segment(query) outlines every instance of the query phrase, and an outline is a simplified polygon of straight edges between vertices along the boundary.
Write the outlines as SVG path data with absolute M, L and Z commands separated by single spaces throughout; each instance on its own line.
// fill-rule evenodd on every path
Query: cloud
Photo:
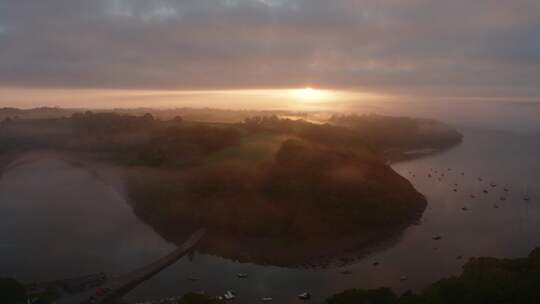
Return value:
M 186 0 L 182 1 L 164 0 L 0 0 L 0 86 L 88 88 L 185 89 L 261 88 L 314 86 L 354 89 L 405 95 L 452 96 L 540 96 L 540 2 L 536 0 L 499 1 L 491 0 L 468 1 L 388 0 Z

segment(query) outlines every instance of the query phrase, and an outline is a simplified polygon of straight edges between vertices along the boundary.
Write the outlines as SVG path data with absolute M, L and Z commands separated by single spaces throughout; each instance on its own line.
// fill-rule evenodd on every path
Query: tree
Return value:
M 10 278 L 0 278 L 0 303 L 11 304 L 24 302 L 26 299 L 26 292 L 24 286 L 15 280 Z

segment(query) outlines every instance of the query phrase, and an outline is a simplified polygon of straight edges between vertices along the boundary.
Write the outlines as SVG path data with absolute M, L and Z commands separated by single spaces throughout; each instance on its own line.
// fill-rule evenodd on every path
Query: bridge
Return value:
M 121 298 L 143 282 L 149 279 L 184 256 L 189 253 L 202 238 L 205 234 L 205 229 L 200 229 L 194 233 L 180 246 L 176 250 L 154 262 L 126 274 L 109 278 L 98 288 L 105 290 L 109 290 L 102 297 L 97 297 L 94 289 L 71 296 L 61 298 L 56 302 L 59 304 L 79 304 L 83 303 L 104 304 L 121 303 Z M 91 297 L 94 297 L 94 302 L 90 302 Z

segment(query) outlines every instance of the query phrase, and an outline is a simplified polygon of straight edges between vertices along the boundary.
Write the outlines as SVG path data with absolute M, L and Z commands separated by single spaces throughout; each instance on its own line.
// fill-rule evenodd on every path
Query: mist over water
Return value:
M 437 119 L 457 127 L 463 127 L 507 131 L 522 133 L 540 133 L 540 104 L 532 102 L 490 101 L 466 100 L 462 101 L 450 100 L 445 101 L 437 100 L 432 102 L 426 101 L 389 101 L 358 103 L 358 105 L 351 105 L 348 110 L 359 113 L 368 114 L 380 114 L 384 115 L 417 117 Z

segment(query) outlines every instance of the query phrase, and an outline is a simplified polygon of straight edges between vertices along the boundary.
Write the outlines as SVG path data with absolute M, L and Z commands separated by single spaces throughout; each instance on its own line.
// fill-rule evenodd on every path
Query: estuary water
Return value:
M 483 129 L 460 128 L 465 137 L 462 144 L 442 153 L 396 164 L 392 167 L 411 182 L 428 199 L 428 206 L 419 224 L 408 228 L 393 245 L 344 266 L 327 268 L 294 269 L 239 262 L 197 253 L 182 259 L 130 293 L 126 298 L 130 302 L 159 299 L 182 294 L 189 291 L 202 291 L 215 296 L 230 290 L 237 293 L 237 303 L 251 303 L 269 295 L 280 303 L 298 303 L 296 295 L 305 291 L 312 293 L 314 302 L 348 288 L 373 288 L 386 286 L 401 292 L 409 289 L 418 290 L 443 277 L 459 274 L 467 259 L 474 256 L 517 257 L 526 255 L 540 243 L 540 136 Z M 25 282 L 51 280 L 104 271 L 108 274 L 122 273 L 150 262 L 173 250 L 174 246 L 164 240 L 135 216 L 126 201 L 120 187 L 112 187 L 109 179 L 100 177 L 87 168 L 74 165 L 52 154 L 42 157 L 31 157 L 6 171 L 0 180 L 0 276 L 10 276 Z M 236 273 L 246 273 L 248 278 L 237 278 Z M 435 235 L 441 235 L 441 240 L 432 240 Z M 401 281 L 400 276 L 406 276 L 409 280 Z M 522 200 L 527 194 L 531 200 Z

